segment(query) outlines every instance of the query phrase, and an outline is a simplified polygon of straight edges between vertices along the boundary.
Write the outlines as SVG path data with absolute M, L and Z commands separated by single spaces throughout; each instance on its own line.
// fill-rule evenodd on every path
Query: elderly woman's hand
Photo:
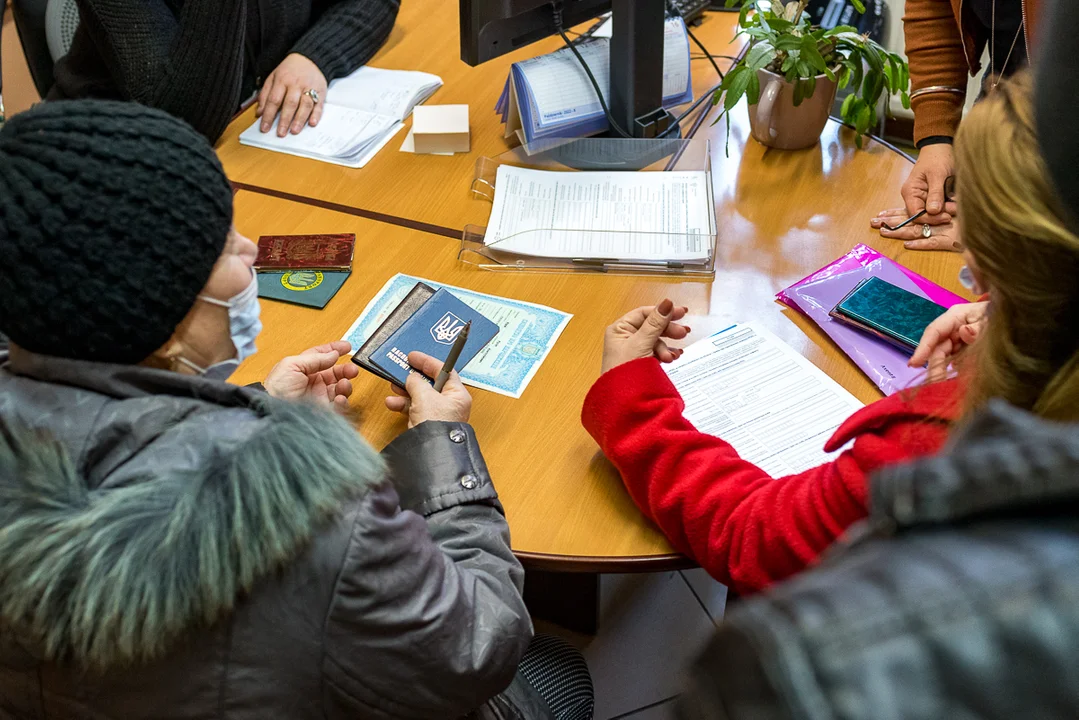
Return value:
M 331 406 L 340 411 L 348 410 L 348 398 L 352 392 L 351 380 L 357 377 L 360 368 L 350 362 L 337 365 L 339 358 L 351 352 L 351 344 L 345 341 L 335 341 L 309 349 L 296 356 L 287 357 L 278 363 L 270 372 L 263 384 L 269 394 L 276 398 L 288 400 L 309 399 L 320 405 Z
M 472 399 L 456 371 L 452 371 L 441 393 L 435 391 L 431 384 L 414 372 L 409 374 L 404 389 L 391 384 L 391 390 L 394 394 L 386 398 L 385 403 L 388 410 L 406 414 L 409 429 L 429 420 L 465 423 L 469 421 Z M 428 377 L 437 377 L 443 365 L 442 361 L 423 353 L 414 351 L 407 356 L 410 365 Z

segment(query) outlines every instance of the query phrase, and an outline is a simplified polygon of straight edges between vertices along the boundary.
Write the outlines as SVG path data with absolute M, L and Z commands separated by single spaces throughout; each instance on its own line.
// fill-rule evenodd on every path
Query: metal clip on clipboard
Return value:
M 551 139 L 518 147 L 494 158 L 481 157 L 477 162 L 471 185 L 471 193 L 494 203 L 498 167 L 505 165 L 560 172 L 603 171 L 632 172 L 696 171 L 705 173 L 709 207 L 707 226 L 690 234 L 669 234 L 658 239 L 692 244 L 702 248 L 701 258 L 664 260 L 653 259 L 574 257 L 556 258 L 522 254 L 509 249 L 527 233 L 538 233 L 537 240 L 555 233 L 593 232 L 567 227 L 534 229 L 494 242 L 486 242 L 486 226 L 472 225 L 465 226 L 458 255 L 460 261 L 490 271 L 546 272 L 551 273 L 603 273 L 617 275 L 664 275 L 706 280 L 714 279 L 717 239 L 715 204 L 712 189 L 710 145 L 706 139 L 647 139 L 586 138 L 582 139 Z M 654 241 L 661 233 L 601 230 L 596 232 L 616 238 L 627 235 L 650 236 Z

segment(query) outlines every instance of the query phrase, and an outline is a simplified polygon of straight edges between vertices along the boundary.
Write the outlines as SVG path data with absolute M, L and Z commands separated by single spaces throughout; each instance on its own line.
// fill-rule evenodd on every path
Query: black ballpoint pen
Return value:
M 442 368 L 434 382 L 434 388 L 436 392 L 441 392 L 451 373 L 467 341 L 472 321 L 468 321 L 458 334 L 452 346 L 445 362 Z

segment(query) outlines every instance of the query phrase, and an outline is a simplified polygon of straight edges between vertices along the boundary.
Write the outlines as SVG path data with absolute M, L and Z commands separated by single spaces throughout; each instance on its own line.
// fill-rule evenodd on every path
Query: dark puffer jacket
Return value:
M 471 713 L 509 685 L 533 631 L 521 595 L 523 570 L 510 551 L 508 529 L 472 429 L 464 424 L 428 422 L 404 433 L 379 455 L 362 441 L 348 423 L 330 413 L 272 399 L 259 391 L 152 369 L 67 360 L 0 349 L 0 718 L 454 718 Z M 513 709 L 496 702 L 494 717 L 516 717 Z
M 871 516 L 859 535 L 831 553 L 818 568 L 732 610 L 692 672 L 691 690 L 684 697 L 681 717 L 768 720 L 811 718 L 815 720 L 1062 719 L 1079 717 L 1079 426 L 1054 426 L 1003 405 L 996 405 L 954 438 L 952 448 L 942 456 L 882 471 L 872 484 Z

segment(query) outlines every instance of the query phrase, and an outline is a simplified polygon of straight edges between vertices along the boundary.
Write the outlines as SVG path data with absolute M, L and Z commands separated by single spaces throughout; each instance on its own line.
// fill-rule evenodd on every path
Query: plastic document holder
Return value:
M 586 229 L 556 226 L 530 229 L 489 242 L 486 227 L 466 225 L 457 259 L 489 271 L 574 272 L 643 275 L 661 274 L 702 279 L 714 279 L 717 237 L 709 142 L 705 139 L 628 139 L 589 138 L 543 140 L 516 148 L 493 158 L 482 157 L 477 161 L 471 192 L 494 203 L 499 166 L 505 165 L 528 169 L 561 172 L 661 173 L 669 171 L 690 174 L 702 173 L 707 209 L 695 206 L 701 227 L 662 232 L 624 229 L 635 224 L 628 218 L 622 218 L 623 229 Z M 586 258 L 552 253 L 537 254 L 521 248 L 561 247 L 560 240 L 569 241 L 568 248 L 584 243 L 593 250 Z M 635 210 L 622 201 L 617 212 Z M 610 247 L 615 257 L 597 257 Z M 685 208 L 675 207 L 669 213 L 685 212 Z M 692 178 L 698 188 L 703 184 L 699 178 Z M 641 250 L 627 253 L 626 247 Z

